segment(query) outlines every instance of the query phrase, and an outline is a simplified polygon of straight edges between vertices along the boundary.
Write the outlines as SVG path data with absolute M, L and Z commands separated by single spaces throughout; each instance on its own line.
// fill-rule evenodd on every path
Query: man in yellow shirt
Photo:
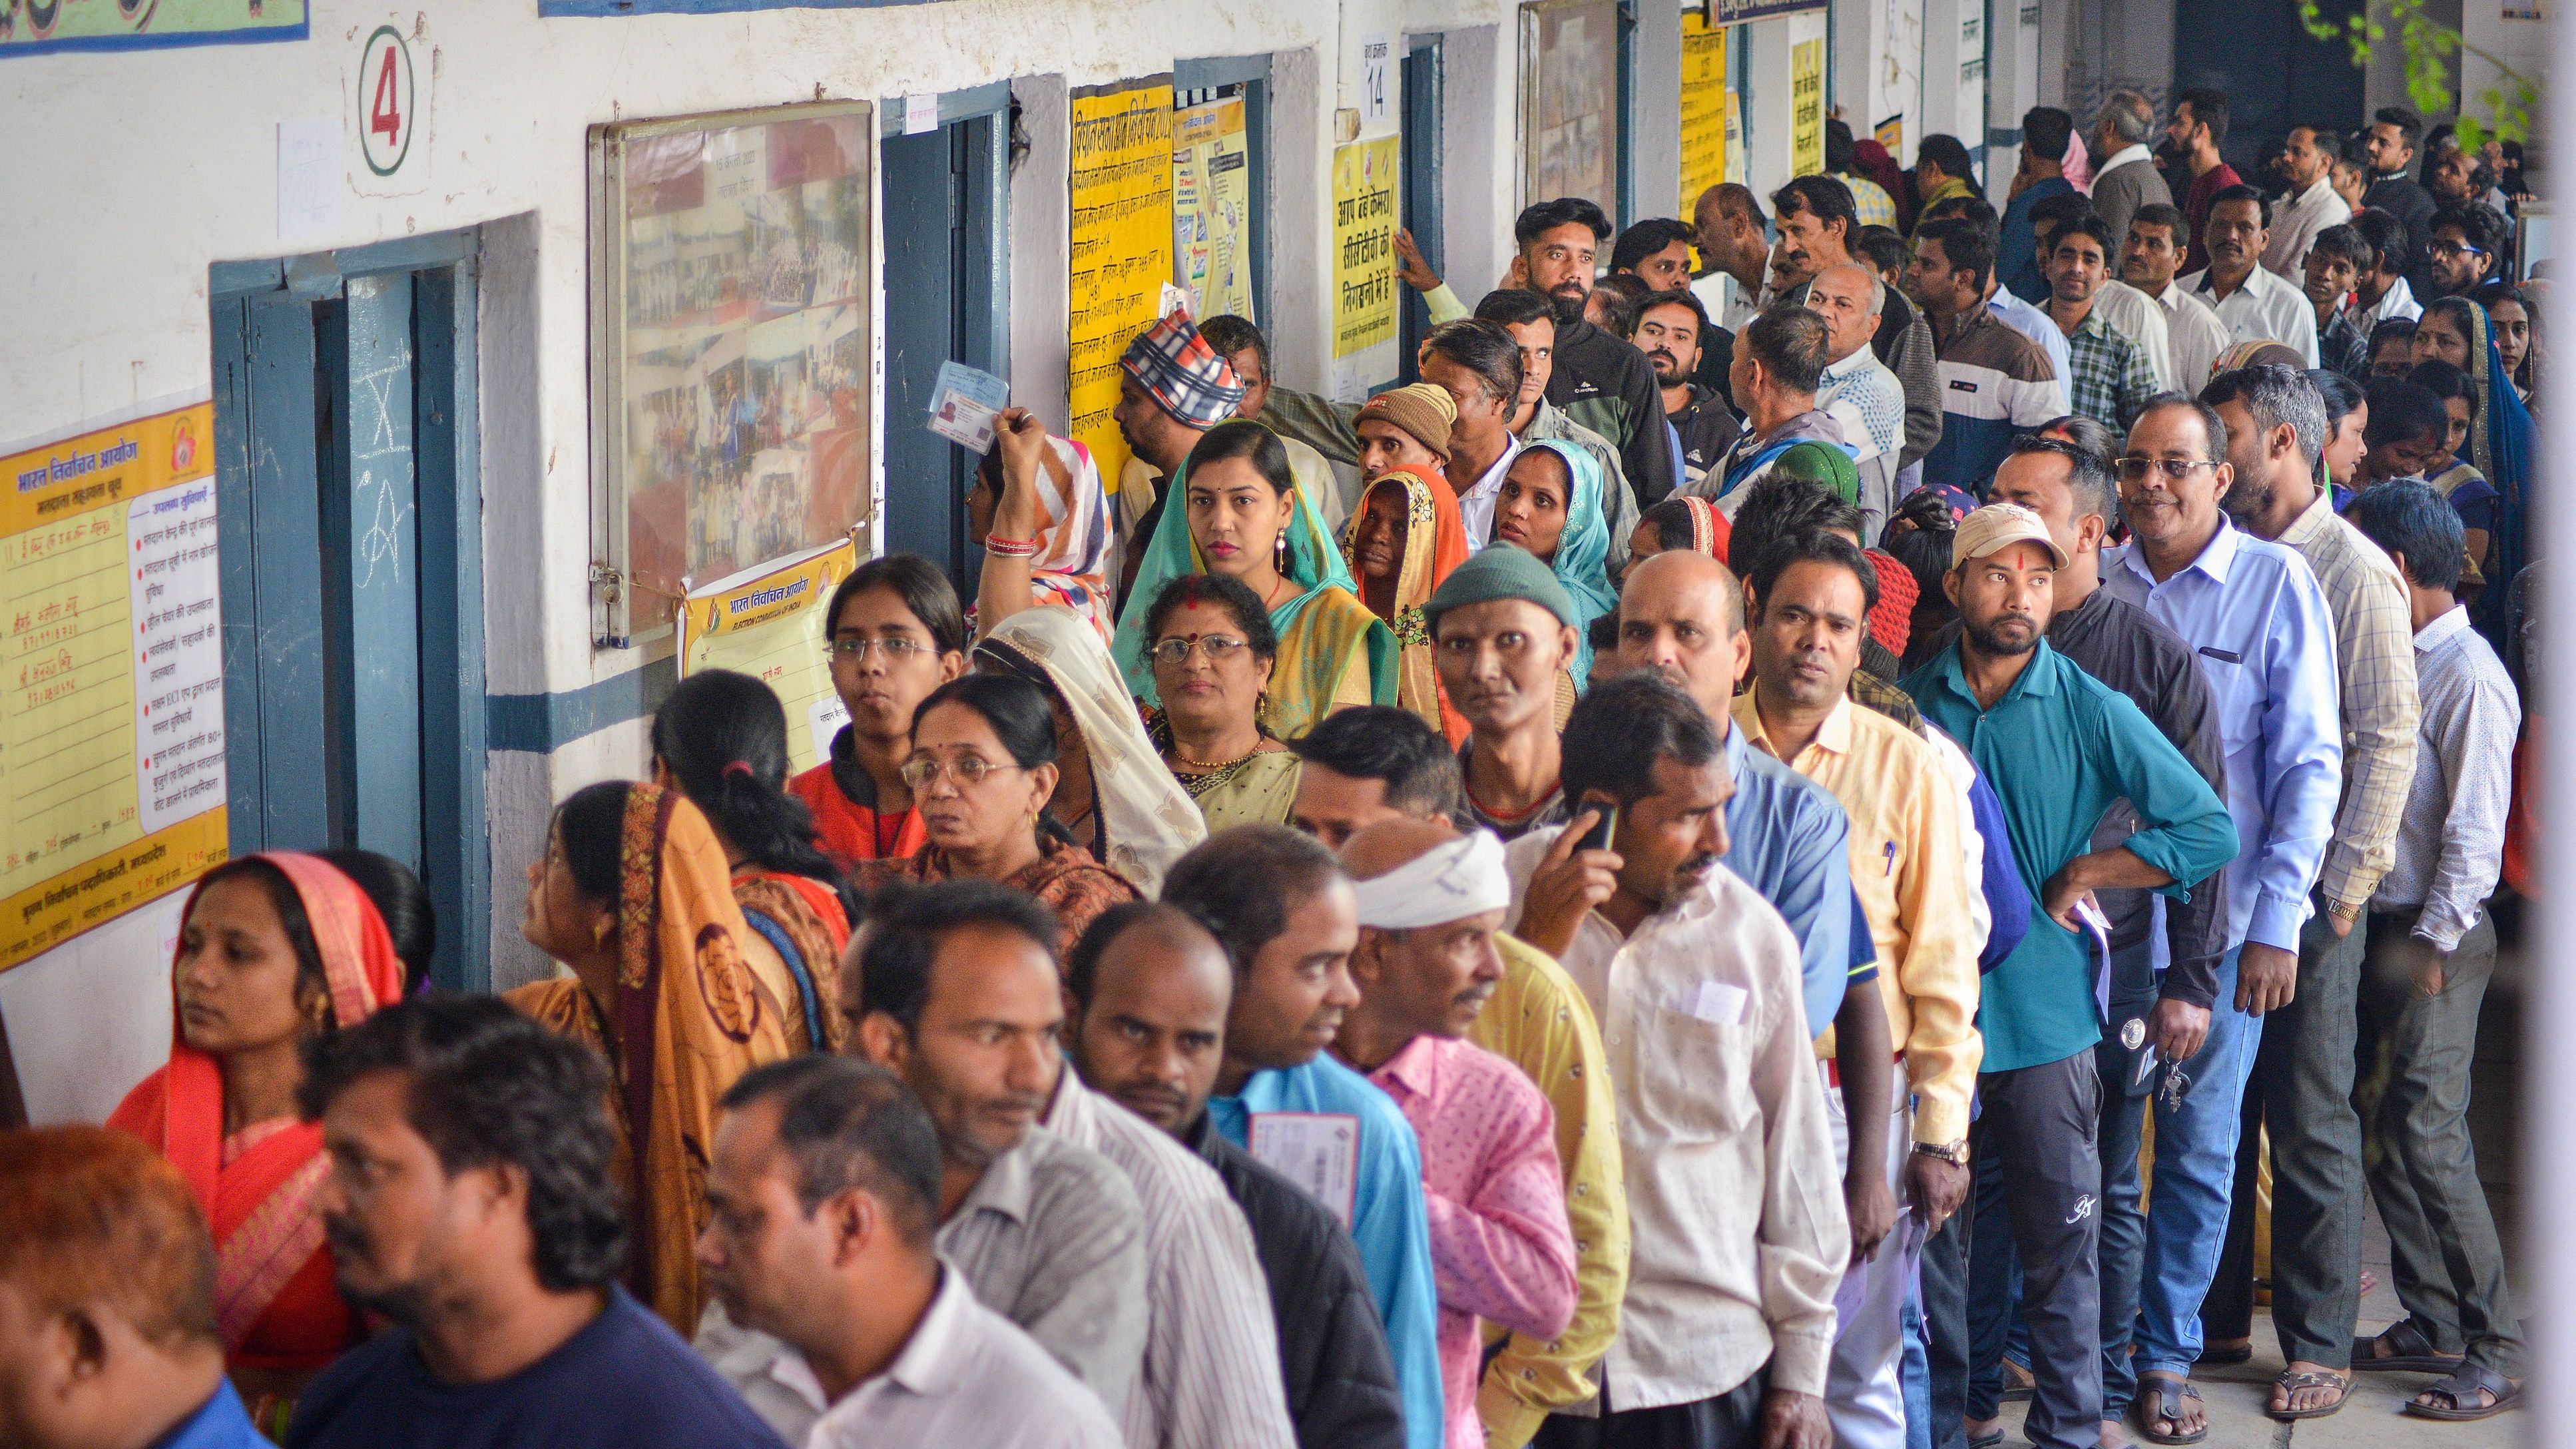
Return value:
M 1959 794 L 1929 742 L 1884 715 L 1854 707 L 1846 692 L 1876 595 L 1876 571 L 1856 546 L 1836 535 L 1809 531 L 1775 543 L 1750 572 L 1754 688 L 1733 700 L 1732 715 L 1751 743 L 1833 793 L 1848 815 L 1850 874 L 1875 940 L 1881 1001 L 1902 1076 L 1881 1067 L 1857 1081 L 1836 1073 L 1831 1032 L 1818 1038 L 1816 1050 L 1845 1171 L 1845 1193 L 1854 1239 L 1826 1397 L 1838 1445 L 1893 1449 L 1905 1442 L 1899 1318 L 1924 1236 L 1958 1207 L 1966 1194 L 1965 1138 L 1982 1041 L 1975 1026 L 1982 934 L 1973 925 Z M 1912 1222 L 1898 1223 L 1898 1193 L 1915 1209 Z
M 1467 1040 L 1518 1065 L 1549 1099 L 1576 1251 L 1578 1300 L 1574 1320 L 1551 1341 L 1513 1333 L 1489 1358 L 1479 1387 L 1478 1410 L 1489 1449 L 1522 1449 L 1552 1413 L 1598 1399 L 1594 1370 L 1615 1337 L 1628 1280 L 1629 1226 L 1612 1076 L 1596 1019 L 1586 996 L 1553 957 L 1505 932 L 1495 936 L 1505 975 L 1467 1033 Z M 1338 711 L 1290 746 L 1304 761 L 1291 823 L 1336 849 L 1356 831 L 1392 818 L 1448 822 L 1461 804 L 1458 759 L 1426 721 L 1402 708 L 1371 706 Z

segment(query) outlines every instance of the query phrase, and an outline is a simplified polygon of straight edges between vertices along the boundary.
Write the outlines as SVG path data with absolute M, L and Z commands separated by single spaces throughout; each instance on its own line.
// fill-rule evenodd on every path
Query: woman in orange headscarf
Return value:
M 1400 652 L 1396 702 L 1443 731 L 1453 747 L 1465 742 L 1468 724 L 1443 697 L 1433 665 L 1433 644 L 1423 618 L 1422 605 L 1469 553 L 1456 494 L 1428 470 L 1399 466 L 1371 481 L 1344 529 L 1342 548 L 1364 603 L 1394 631 Z
M 556 812 L 543 861 L 531 867 L 523 935 L 574 973 L 508 992 L 509 1002 L 547 1027 L 598 1048 L 612 1067 L 611 1107 L 632 1204 L 627 1286 L 685 1337 L 694 1334 L 707 1297 L 695 1256 L 695 1241 L 708 1216 L 705 1179 L 720 1098 L 746 1070 L 788 1056 L 786 1001 L 795 999 L 792 981 L 767 978 L 745 960 L 749 928 L 733 895 L 726 859 L 702 813 L 675 789 L 610 781 L 575 792 Z
M 354 880 L 316 856 L 280 851 L 219 864 L 199 879 L 183 910 L 173 970 L 174 1038 L 168 1063 L 130 1091 L 108 1122 L 156 1146 L 170 1158 L 207 1212 L 217 1249 L 215 1299 L 233 1380 L 264 1426 L 276 1427 L 279 1412 L 312 1376 L 364 1336 L 357 1316 L 339 1294 L 315 1199 L 329 1169 L 318 1125 L 301 1120 L 294 1096 L 302 1081 L 301 1045 L 310 1036 L 353 1025 L 401 997 L 403 970 L 381 917 Z

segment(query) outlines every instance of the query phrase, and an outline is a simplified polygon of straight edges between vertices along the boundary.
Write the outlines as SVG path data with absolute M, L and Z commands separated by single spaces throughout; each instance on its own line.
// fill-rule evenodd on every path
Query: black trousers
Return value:
M 1692 1402 L 1600 1414 L 1596 1419 L 1557 1414 L 1547 1419 L 1531 1442 L 1531 1449 L 1759 1449 L 1761 1409 L 1768 1378 L 1767 1365 L 1742 1384 L 1722 1395 Z
M 2023 1305 L 2030 1332 L 2034 1395 L 2024 1434 L 2040 1449 L 2090 1449 L 2098 1440 L 2102 1406 L 2099 1253 L 2101 1174 L 2097 1148 L 2101 1087 L 2095 1052 L 2088 1049 L 2057 1062 L 1982 1075 L 1978 1081 L 1982 1113 L 1971 1132 L 1975 1159 L 2001 1167 L 2001 1193 L 1982 1204 L 1971 1227 L 1971 1276 L 1998 1290 L 2017 1255 L 2024 1279 Z M 1968 1341 L 2000 1356 L 2010 1295 L 1991 1290 L 1969 1296 L 1989 1309 L 1968 1326 Z M 1971 1402 L 1968 1411 L 1991 1418 L 1992 1407 Z

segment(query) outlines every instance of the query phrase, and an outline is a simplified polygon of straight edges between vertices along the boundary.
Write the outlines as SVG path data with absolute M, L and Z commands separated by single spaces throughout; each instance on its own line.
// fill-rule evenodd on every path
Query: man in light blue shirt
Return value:
M 1222 1136 L 1323 1199 L 1350 1229 L 1385 1327 L 1403 1403 L 1408 1449 L 1442 1449 L 1445 1437 L 1443 1386 L 1436 1339 L 1438 1311 L 1418 1138 L 1391 1097 L 1324 1052 L 1358 995 L 1347 962 L 1358 941 L 1358 916 L 1351 885 L 1333 853 L 1309 836 L 1275 825 L 1246 825 L 1220 832 L 1176 862 L 1166 874 L 1161 900 L 1196 913 L 1220 939 L 1236 970 L 1236 986 L 1209 1117 Z
M 2209 690 L 2224 757 L 2227 801 L 2242 847 L 2226 873 L 2228 944 L 2205 1045 L 2180 1068 L 2186 1085 L 2156 1094 L 2156 1158 L 2136 1348 L 2141 1421 L 2161 1433 L 2191 1434 L 2207 1423 L 2187 1376 L 2201 1349 L 2200 1306 L 2216 1270 L 2228 1220 L 2242 1093 L 2260 1041 L 2262 1013 L 2288 1004 L 2298 989 L 2299 940 L 2342 792 L 2341 735 L 2333 625 L 2324 592 L 2298 552 L 2236 530 L 2219 507 L 2232 482 L 2224 427 L 2212 408 L 2177 393 L 2150 400 L 2133 426 L 2119 467 L 2121 504 L 2136 541 L 2103 559 L 2105 590 L 2145 610 L 2190 643 Z

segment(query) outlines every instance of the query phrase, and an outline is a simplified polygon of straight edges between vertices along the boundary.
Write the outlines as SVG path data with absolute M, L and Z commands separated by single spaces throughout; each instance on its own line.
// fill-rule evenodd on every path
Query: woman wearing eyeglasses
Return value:
M 826 613 L 833 685 L 850 718 L 833 740 L 827 761 L 794 777 L 787 786 L 812 812 L 816 837 L 827 852 L 849 862 L 910 856 L 921 849 L 926 835 L 902 771 L 912 752 L 911 733 L 916 710 L 931 692 L 965 672 L 968 630 L 955 589 L 936 566 L 917 555 L 895 554 L 868 561 L 839 583 Z
M 1047 809 L 1059 777 L 1053 712 L 1043 692 L 1025 679 L 1003 674 L 970 674 L 943 684 L 923 701 L 912 725 L 912 753 L 902 770 L 925 831 L 925 845 L 915 856 L 861 863 L 857 878 L 868 889 L 894 881 L 923 882 L 977 877 L 1022 890 L 1051 909 L 1060 923 L 1059 958 L 1097 915 L 1115 905 L 1141 898 L 1135 887 L 1071 840 Z
M 1131 691 L 1150 704 L 1158 701 L 1146 614 L 1170 580 L 1189 575 L 1224 576 L 1247 587 L 1278 639 L 1275 674 L 1263 720 L 1281 738 L 1296 738 L 1337 707 L 1397 703 L 1396 637 L 1359 597 L 1315 502 L 1298 490 L 1280 439 L 1260 424 L 1236 419 L 1211 428 L 1192 450 L 1171 490 L 1178 507 L 1167 507 L 1144 551 L 1116 634 L 1115 653 Z
M 1160 707 L 1149 722 L 1148 733 L 1173 776 L 1197 804 L 1211 834 L 1238 823 L 1286 824 L 1297 792 L 1301 763 L 1261 722 L 1263 698 L 1274 675 L 1278 642 L 1258 597 L 1240 581 L 1218 575 L 1187 575 L 1168 581 L 1150 604 L 1144 623 Z

